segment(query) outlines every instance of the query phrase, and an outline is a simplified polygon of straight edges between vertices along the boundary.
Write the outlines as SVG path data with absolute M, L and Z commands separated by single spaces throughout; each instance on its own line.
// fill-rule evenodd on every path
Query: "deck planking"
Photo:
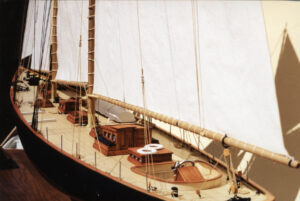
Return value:
M 96 155 L 96 168 L 113 176 L 128 182 L 144 189 L 146 188 L 146 180 L 144 176 L 134 173 L 131 169 L 134 165 L 127 160 L 128 155 L 116 156 L 106 156 L 93 148 L 94 139 L 89 134 L 91 127 L 73 124 L 66 119 L 67 115 L 65 114 L 58 114 L 58 104 L 54 103 L 54 108 L 43 108 L 44 113 L 39 114 L 39 120 L 55 118 L 56 122 L 42 122 L 38 124 L 38 129 L 49 142 L 66 152 L 73 155 L 79 154 L 80 160 L 95 167 L 95 153 Z M 216 188 L 210 189 L 205 189 L 207 188 L 206 184 L 191 184 L 187 185 L 179 184 L 171 184 L 152 179 L 150 179 L 151 185 L 157 187 L 157 191 L 154 193 L 164 196 L 169 199 L 172 199 L 170 190 L 172 186 L 177 186 L 179 189 L 179 200 L 199 200 L 199 198 L 195 191 L 197 188 L 206 190 L 201 190 L 202 200 L 225 200 L 230 199 L 233 195 L 228 193 L 230 186 L 228 182 L 226 182 L 226 172 L 222 170 L 223 176 L 221 180 L 222 185 Z M 168 149 L 173 151 L 173 160 L 180 161 L 187 160 L 204 160 L 199 152 L 196 151 L 192 152 L 186 148 L 180 148 L 176 147 L 176 140 L 160 131 L 153 129 L 152 133 L 153 137 L 157 139 Z M 30 92 L 18 92 L 17 99 L 22 101 L 21 112 L 33 112 L 33 104 L 34 87 L 30 87 Z M 253 201 L 259 201 L 267 199 L 263 194 L 256 194 L 256 190 L 251 187 L 243 184 L 239 196 L 244 197 L 251 197 Z M 96 115 L 101 125 L 115 124 L 117 123 L 111 121 L 96 113 Z M 65 99 L 69 98 L 71 96 L 76 96 L 75 92 L 65 91 L 59 91 L 58 94 Z M 32 114 L 23 115 L 28 122 L 32 120 Z M 205 167 L 201 167 L 201 173 L 203 170 L 204 176 L 209 174 Z

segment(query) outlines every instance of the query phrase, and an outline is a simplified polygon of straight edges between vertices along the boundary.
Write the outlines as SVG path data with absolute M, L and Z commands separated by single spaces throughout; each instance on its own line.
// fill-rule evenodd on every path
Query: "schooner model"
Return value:
M 236 170 L 235 158 L 251 153 L 299 169 L 299 162 L 289 157 L 282 142 L 281 129 L 262 12 L 260 2 L 216 1 L 122 1 L 57 1 L 41 1 L 29 0 L 21 64 L 16 74 L 11 92 L 11 99 L 16 112 L 16 121 L 19 135 L 27 155 L 48 179 L 70 195 L 85 200 L 240 200 L 275 200 L 272 194 L 248 178 L 247 171 Z M 204 148 L 217 141 L 219 153 L 209 153 Z M 242 150 L 241 156 L 235 153 Z

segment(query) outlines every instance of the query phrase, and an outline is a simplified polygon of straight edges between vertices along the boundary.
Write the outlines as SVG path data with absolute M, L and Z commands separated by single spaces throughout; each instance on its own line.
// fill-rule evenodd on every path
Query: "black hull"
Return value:
M 85 200 L 105 200 L 109 201 L 118 200 L 161 200 L 144 192 L 137 190 L 118 182 L 87 167 L 81 164 L 77 161 L 62 153 L 48 144 L 34 133 L 33 130 L 28 127 L 28 125 L 23 122 L 22 118 L 19 118 L 20 113 L 16 112 L 16 121 L 18 132 L 26 153 L 33 163 L 49 181 L 63 191 L 70 195 L 70 196 Z

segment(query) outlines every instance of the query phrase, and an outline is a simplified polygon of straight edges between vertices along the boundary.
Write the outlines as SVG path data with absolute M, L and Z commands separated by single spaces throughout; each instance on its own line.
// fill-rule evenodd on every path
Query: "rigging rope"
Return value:
M 81 59 L 82 41 L 82 29 L 83 19 L 82 21 L 83 15 L 83 0 L 81 2 L 81 9 L 80 30 L 79 46 L 78 55 L 78 72 L 77 76 L 79 76 L 79 80 L 81 81 L 82 80 L 81 73 L 82 67 L 81 63 Z M 80 99 L 78 100 L 79 102 L 79 121 L 80 125 L 83 124 L 83 118 L 82 101 L 82 87 L 80 87 L 79 91 L 79 95 Z M 78 137 L 78 151 L 79 157 L 80 156 L 81 132 L 81 127 L 79 128 Z M 77 97 L 77 92 L 76 95 Z M 73 141 L 72 144 L 73 146 Z
M 38 72 L 39 70 L 39 75 L 38 80 L 42 79 L 41 78 L 41 70 L 44 53 L 45 45 L 46 38 L 49 19 L 50 13 L 50 8 L 48 5 L 49 9 L 47 14 L 47 3 L 49 2 L 44 2 L 43 21 L 42 28 L 42 32 L 40 40 L 40 51 L 39 63 L 39 67 Z M 38 82 L 38 84 L 35 91 L 34 89 L 35 94 L 34 95 L 35 99 L 34 100 L 34 110 L 32 118 L 32 126 L 34 130 L 37 130 L 38 128 L 38 112 L 39 108 L 38 104 L 35 104 L 36 102 L 37 99 L 38 101 L 40 87 Z M 37 37 L 36 36 L 36 28 L 38 12 L 39 9 L 36 9 L 36 2 L 35 0 L 35 5 L 34 24 L 34 39 L 33 43 L 34 51 L 33 50 L 34 54 L 33 68 L 35 68 L 36 57 L 38 53 L 36 53 L 36 39 L 40 39 Z
M 144 77 L 143 58 L 142 59 L 143 54 L 142 52 L 141 33 L 140 23 L 139 8 L 139 0 L 136 1 L 137 16 L 138 36 L 139 56 L 141 68 L 141 74 L 142 90 L 143 102 L 143 106 L 146 110 L 146 103 L 145 92 Z M 154 173 L 153 158 L 152 154 L 147 154 L 146 157 L 146 190 L 149 191 L 149 188 L 150 182 L 148 181 L 149 167 L 151 168 L 150 171 L 152 170 L 153 175 Z M 150 138 L 148 127 L 149 127 L 148 122 L 146 119 L 145 110 L 144 111 L 143 115 L 144 123 L 144 132 L 145 144 L 148 144 L 152 142 L 149 142 Z
M 40 76 L 42 68 L 45 54 L 44 53 L 46 47 L 46 59 L 49 52 L 50 48 L 47 47 L 46 41 L 49 25 L 48 27 L 50 17 L 51 3 L 52 0 L 48 2 L 46 2 L 44 2 L 44 11 L 42 29 L 42 36 L 40 50 L 40 58 L 39 73 Z M 48 75 L 46 78 L 44 86 L 42 86 L 41 93 L 42 91 L 43 95 L 46 95 L 46 100 L 47 98 L 47 92 L 48 86 L 49 74 Z M 46 63 L 43 64 L 46 65 L 48 64 L 46 60 Z M 42 130 L 42 125 L 44 124 L 41 124 L 41 128 Z M 43 113 L 42 115 L 42 120 L 43 118 Z M 48 6 L 48 11 L 47 12 L 47 8 Z M 47 3 L 48 3 L 50 4 L 48 5 Z M 49 40 L 51 39 L 49 38 L 48 38 Z M 47 102 L 43 103 L 46 104 L 46 103 Z
M 199 31 L 198 12 L 198 5 L 197 0 L 191 0 L 192 6 L 192 13 L 193 25 L 194 43 L 194 47 L 195 65 L 196 76 L 197 92 L 198 109 L 199 125 L 199 126 L 203 127 L 205 125 L 201 125 L 201 114 L 200 107 L 201 103 L 200 96 L 200 90 L 202 91 L 199 86 L 199 74 L 200 76 L 200 83 L 201 81 L 201 68 L 199 71 L 200 61 L 199 63 L 200 55 L 200 50 L 199 45 L 200 47 L 199 35 Z M 198 148 L 200 148 L 199 145 L 200 145 L 200 141 L 201 131 L 198 136 L 198 140 L 197 144 Z M 202 88 L 202 83 L 201 86 Z

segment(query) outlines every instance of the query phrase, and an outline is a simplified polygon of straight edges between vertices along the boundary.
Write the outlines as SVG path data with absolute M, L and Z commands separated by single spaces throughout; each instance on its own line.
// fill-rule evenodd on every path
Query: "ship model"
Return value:
M 275 91 L 260 2 L 218 1 L 94 1 L 39 1 L 29 0 L 20 65 L 15 75 L 10 95 L 16 114 L 17 129 L 27 155 L 48 180 L 71 196 L 85 200 L 250 200 L 275 200 L 274 196 L 247 177 L 247 171 L 236 170 L 234 162 L 238 152 L 249 153 L 295 168 L 299 168 L 299 162 L 288 155 L 283 143 Z M 205 147 L 213 144 L 219 151 L 209 153 Z

